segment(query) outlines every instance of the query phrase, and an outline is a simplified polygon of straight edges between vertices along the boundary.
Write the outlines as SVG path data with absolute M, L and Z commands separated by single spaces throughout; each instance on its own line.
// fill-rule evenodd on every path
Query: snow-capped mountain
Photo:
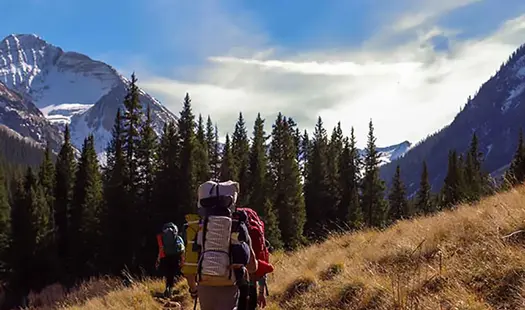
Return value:
M 517 147 L 519 128 L 525 129 L 525 44 L 515 51 L 494 76 L 490 77 L 480 88 L 476 95 L 472 99 L 468 99 L 466 105 L 450 124 L 410 149 L 404 156 L 382 167 L 382 177 L 389 183 L 395 173 L 396 165 L 400 164 L 402 177 L 407 185 L 409 194 L 413 194 L 418 189 L 423 159 L 427 164 L 430 181 L 435 192 L 440 189 L 446 174 L 448 159 L 448 152 L 453 149 L 463 154 L 468 147 L 473 133 L 476 132 L 480 152 L 484 154 L 484 163 L 483 168 L 494 177 L 501 175 L 511 161 Z
M 0 82 L 0 124 L 17 133 L 21 136 L 31 140 L 43 146 L 49 141 L 52 148 L 57 149 L 62 141 L 62 136 L 58 129 L 50 124 L 42 113 L 32 102 L 24 98 L 19 94 L 8 88 L 4 84 Z
M 395 145 L 384 147 L 378 147 L 377 150 L 380 154 L 380 166 L 388 163 L 402 157 L 411 147 L 412 145 L 408 140 L 403 142 Z M 360 156 L 364 158 L 365 154 L 365 149 L 359 149 Z
M 111 136 L 111 131 L 117 108 L 121 107 L 126 90 L 129 81 L 109 65 L 92 59 L 85 55 L 74 52 L 66 52 L 34 35 L 21 34 L 8 36 L 0 42 L 0 81 L 10 88 L 20 93 L 23 98 L 32 102 L 51 123 L 60 128 L 65 124 L 70 123 L 72 141 L 76 148 L 81 148 L 84 138 L 90 133 L 94 133 L 97 153 L 103 153 Z M 150 105 L 155 129 L 160 132 L 164 123 L 177 118 L 157 100 L 141 90 L 141 100 L 144 110 Z

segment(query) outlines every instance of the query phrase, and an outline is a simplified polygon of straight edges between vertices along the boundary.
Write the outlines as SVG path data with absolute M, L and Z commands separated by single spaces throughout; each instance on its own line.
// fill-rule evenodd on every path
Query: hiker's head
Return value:
M 231 181 L 222 182 L 218 183 L 210 180 L 200 185 L 198 189 L 198 208 L 205 208 L 213 206 L 217 206 L 231 209 L 232 210 L 234 209 L 237 199 L 239 191 L 239 183 Z
M 163 226 L 163 231 L 168 229 L 173 230 L 176 234 L 178 233 L 178 229 L 176 225 L 174 223 L 170 222 L 169 223 L 165 223 Z

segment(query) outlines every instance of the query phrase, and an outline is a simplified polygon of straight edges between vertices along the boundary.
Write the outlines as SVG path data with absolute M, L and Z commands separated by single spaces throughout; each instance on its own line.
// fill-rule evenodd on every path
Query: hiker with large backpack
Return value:
M 258 268 L 254 273 L 249 275 L 250 281 L 248 285 L 240 288 L 239 302 L 237 310 L 255 310 L 259 306 L 263 309 L 266 305 L 266 298 L 268 291 L 266 280 L 269 273 L 273 272 L 274 268 L 269 261 L 270 249 L 271 247 L 268 241 L 265 237 L 264 223 L 259 217 L 255 210 L 248 208 L 237 208 L 237 211 L 246 214 L 247 217 L 246 222 L 251 241 L 252 247 L 258 264 Z
M 163 225 L 163 229 L 157 236 L 157 240 L 159 248 L 156 264 L 157 269 L 160 267 L 166 279 L 164 295 L 166 297 L 171 297 L 172 291 L 176 277 L 180 277 L 182 275 L 181 271 L 181 267 L 183 263 L 183 255 L 185 251 L 184 241 L 178 234 L 178 228 L 174 223 L 170 222 Z
M 197 291 L 201 310 L 235 310 L 239 299 L 239 287 L 246 286 L 249 280 L 249 274 L 253 274 L 257 269 L 257 260 L 251 244 L 250 235 L 245 223 L 246 215 L 235 211 L 235 206 L 239 190 L 239 183 L 231 181 L 218 183 L 213 181 L 207 181 L 199 186 L 198 193 L 198 212 L 202 219 L 200 228 L 197 237 L 197 243 L 200 247 L 200 252 L 197 269 L 197 280 L 198 284 Z

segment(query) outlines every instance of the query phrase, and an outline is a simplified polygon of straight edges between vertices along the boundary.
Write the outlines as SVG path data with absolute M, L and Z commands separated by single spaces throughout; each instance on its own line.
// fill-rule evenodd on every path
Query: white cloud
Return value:
M 411 12 L 403 14 L 392 26 L 393 31 L 405 31 L 431 22 L 436 18 L 450 11 L 481 1 L 482 0 L 413 0 Z
M 368 46 L 340 51 L 304 51 L 294 54 L 282 54 L 279 46 L 269 46 L 258 39 L 265 36 L 255 32 L 253 37 L 238 29 L 244 29 L 243 24 L 235 24 L 228 16 L 214 17 L 222 22 L 212 23 L 217 31 L 232 29 L 239 36 L 226 36 L 231 39 L 227 45 L 212 45 L 212 53 L 205 53 L 202 47 L 198 51 L 209 56 L 205 64 L 194 69 L 192 74 L 183 80 L 164 77 L 156 77 L 139 71 L 140 85 L 155 96 L 173 111 L 178 113 L 185 92 L 189 92 L 193 100 L 194 110 L 198 113 L 209 114 L 218 122 L 221 135 L 232 131 L 238 112 L 242 111 L 250 127 L 258 111 L 267 119 L 266 131 L 270 131 L 275 116 L 278 111 L 295 118 L 301 128 L 311 131 L 318 116 L 322 116 L 328 131 L 340 120 L 346 133 L 354 125 L 360 146 L 365 143 L 369 118 L 374 120 L 379 145 L 389 145 L 406 140 L 416 142 L 450 122 L 469 96 L 474 94 L 483 82 L 489 78 L 516 47 L 521 43 L 525 33 L 525 15 L 505 23 L 498 29 L 484 38 L 459 42 L 449 36 L 449 49 L 445 52 L 436 51 L 428 41 L 436 34 L 449 35 L 454 31 L 444 31 L 435 26 L 420 32 L 410 41 L 386 48 L 379 46 Z M 448 0 L 433 1 L 427 0 L 427 5 L 415 10 L 421 16 L 413 22 L 403 21 L 407 14 L 400 18 L 398 24 L 410 28 L 426 23 L 429 19 L 477 0 L 452 1 Z M 211 35 L 203 32 L 203 40 Z

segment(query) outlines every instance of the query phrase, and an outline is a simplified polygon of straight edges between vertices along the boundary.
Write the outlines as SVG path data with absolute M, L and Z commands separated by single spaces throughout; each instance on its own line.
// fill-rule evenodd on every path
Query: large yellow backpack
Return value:
M 185 258 L 183 266 L 181 271 L 185 275 L 195 275 L 197 272 L 197 268 L 199 256 L 199 253 L 194 245 L 199 228 L 200 216 L 196 214 L 188 214 L 185 216 L 186 222 L 184 225 L 184 232 L 186 245 Z

